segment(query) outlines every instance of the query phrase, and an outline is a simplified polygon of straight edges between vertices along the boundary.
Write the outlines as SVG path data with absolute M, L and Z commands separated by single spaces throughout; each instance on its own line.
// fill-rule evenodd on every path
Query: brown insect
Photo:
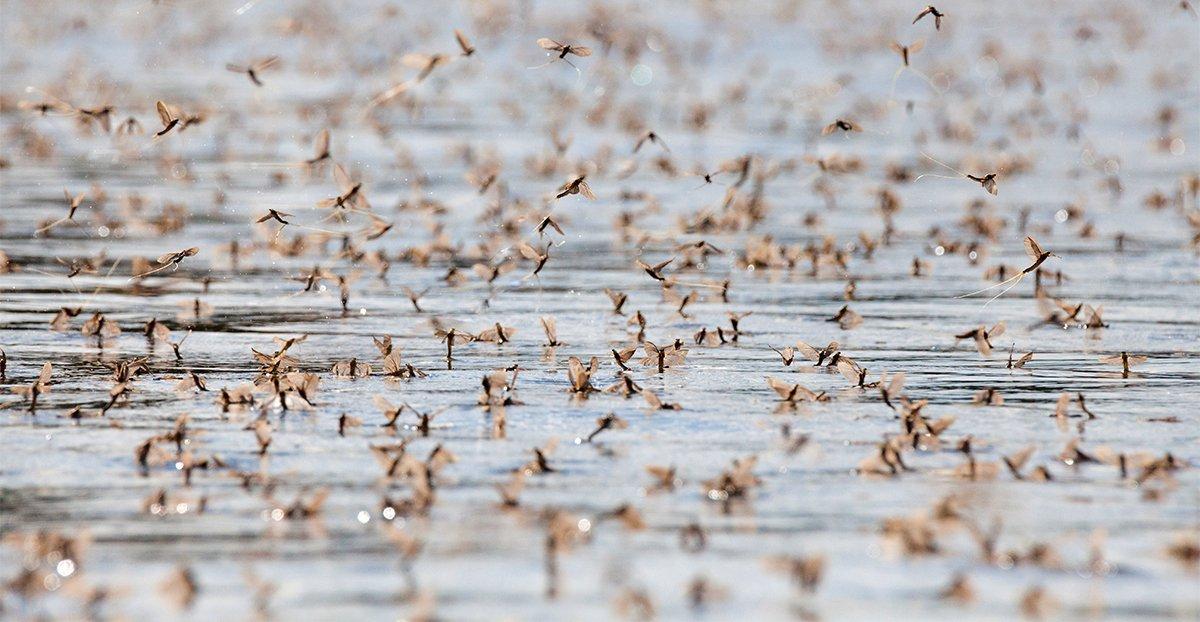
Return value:
M 987 302 L 993 301 L 1009 291 L 1014 287 L 1028 274 L 1035 271 L 1050 257 L 1061 258 L 1052 252 L 1046 251 L 1031 237 L 1027 236 L 1024 241 L 1026 252 L 1032 263 L 1014 276 L 985 288 L 966 294 L 958 296 L 958 298 L 970 297 L 998 287 L 1007 286 Z
M 827 125 L 823 127 L 821 134 L 826 135 L 832 134 L 836 131 L 842 131 L 847 133 L 854 132 L 862 132 L 862 127 L 851 121 L 845 120 L 839 118 Z
M 767 346 L 773 351 L 777 353 L 780 357 L 784 366 L 790 367 L 794 360 L 796 351 L 795 349 L 789 346 L 781 350 L 771 346 Z
M 924 41 L 920 39 L 907 45 L 902 45 L 896 41 L 890 44 L 891 49 L 902 57 L 904 67 L 910 66 L 910 56 L 922 50 L 924 46 Z
M 955 168 L 922 152 L 922 156 L 940 166 L 957 174 L 958 176 L 963 177 L 980 184 L 990 195 L 998 195 L 997 173 L 990 173 L 980 176 L 969 174 Z M 953 178 L 948 176 L 927 173 L 918 176 L 915 181 L 927 176 L 949 178 Z
M 501 505 L 506 508 L 514 508 L 520 505 L 519 497 L 524 488 L 526 479 L 526 475 L 524 471 L 518 471 L 513 473 L 509 481 L 504 484 L 496 484 L 495 487 L 501 498 Z
M 546 264 L 549 258 L 549 252 L 550 246 L 547 245 L 539 249 L 525 242 L 521 242 L 518 247 L 520 254 L 525 258 L 534 262 L 535 264 L 533 271 L 530 276 L 537 276 Z
M 1022 369 L 1034 356 L 1033 352 L 1026 353 L 1014 360 L 1014 352 L 1010 349 L 1007 365 L 1007 369 Z
M 620 369 L 624 371 L 630 371 L 630 368 L 626 364 L 636 352 L 637 348 L 636 345 L 625 348 L 621 350 L 613 349 L 610 350 L 613 356 L 615 362 Z
M 165 102 L 158 100 L 156 104 L 157 113 L 163 125 L 163 129 L 156 133 L 156 137 L 161 137 L 176 127 L 180 122 L 179 116 L 173 113 Z
M 656 367 L 658 373 L 663 373 L 667 368 L 676 367 L 683 364 L 688 353 L 687 349 L 676 343 L 671 344 L 661 348 L 649 341 L 644 341 L 642 345 L 645 356 L 640 360 L 643 365 Z
M 475 338 L 476 341 L 494 343 L 501 345 L 509 342 L 516 332 L 515 328 L 503 326 L 497 322 L 493 326 L 478 333 Z
M 264 86 L 259 76 L 260 73 L 277 65 L 280 60 L 278 56 L 271 56 L 256 61 L 249 65 L 244 66 L 230 63 L 225 66 L 228 71 L 246 74 L 253 84 L 258 87 Z
M 622 308 L 628 299 L 628 295 L 624 292 L 617 291 L 605 288 L 605 293 L 609 298 L 613 306 L 613 313 L 619 315 L 623 315 Z
M 956 340 L 965 339 L 973 339 L 980 354 L 984 356 L 988 356 L 992 353 L 993 346 L 990 339 L 1004 334 L 1006 326 L 1002 320 L 989 329 L 985 326 L 980 326 L 965 332 L 954 335 Z
M 647 405 L 650 410 L 681 410 L 682 406 L 677 403 L 669 403 L 661 400 L 658 395 L 648 389 L 644 388 L 640 392 Z
M 430 290 L 427 288 L 418 292 L 406 286 L 402 286 L 401 290 L 410 301 L 414 309 L 418 313 L 422 313 L 424 312 L 419 303 L 420 299 L 426 295 Z
M 646 130 L 637 140 L 634 147 L 633 152 L 637 153 L 645 143 L 649 142 L 657 145 L 670 154 L 670 149 L 662 138 L 657 133 L 652 130 Z
M 661 282 L 665 282 L 667 278 L 662 275 L 661 271 L 674 261 L 674 256 L 672 258 L 659 263 L 652 266 L 645 263 L 640 260 L 636 260 L 636 265 L 644 271 L 648 275 L 655 280 Z
M 902 398 L 901 393 L 906 377 L 902 371 L 891 376 L 890 381 L 886 373 L 882 374 L 878 382 L 878 386 L 882 400 L 891 410 L 896 410 L 896 405 L 894 402 Z
M 86 197 L 86 192 L 73 196 L 65 188 L 63 191 L 68 207 L 68 212 L 66 216 L 43 226 L 36 230 L 35 234 L 43 233 L 64 222 L 69 222 L 78 225 L 74 218 L 76 212 Z
M 464 57 L 470 57 L 476 52 L 476 48 L 472 45 L 468 39 L 459 29 L 454 30 L 454 35 Z
M 453 346 L 468 343 L 473 341 L 477 338 L 469 333 L 459 332 L 454 327 L 447 330 L 439 330 L 434 333 L 437 338 L 446 344 L 446 354 L 447 370 L 452 369 L 453 354 Z
M 140 278 L 154 274 L 168 268 L 177 269 L 179 264 L 186 258 L 194 256 L 199 253 L 199 247 L 192 247 L 184 250 L 163 254 L 156 259 L 156 263 L 160 264 L 159 267 L 150 270 L 136 275 L 132 278 Z
M 566 56 L 571 55 L 579 57 L 587 57 L 592 54 L 592 50 L 588 47 L 576 45 L 560 43 L 554 40 L 547 38 L 539 38 L 536 43 L 543 49 L 557 53 L 557 57 L 550 62 L 561 60 L 566 62 L 578 71 L 578 69 Z
M 309 166 L 314 166 L 323 162 L 331 159 L 330 142 L 330 131 L 326 128 L 320 131 L 315 137 L 313 146 L 314 154 L 312 158 L 305 160 L 305 164 Z
M 942 19 L 945 15 L 932 5 L 927 5 L 924 9 L 920 11 L 914 19 L 912 23 L 915 24 L 927 15 L 932 15 L 935 23 L 935 30 L 939 30 L 942 23 Z
M 546 215 L 539 223 L 535 229 L 539 236 L 544 235 L 547 228 L 551 228 L 560 235 L 565 235 L 565 234 L 559 224 L 550 215 Z
M 358 209 L 370 209 L 361 193 L 363 183 L 353 181 L 341 165 L 334 165 L 334 178 L 339 188 L 340 195 L 322 200 L 317 203 L 317 208 L 338 208 L 351 210 Z M 335 211 L 334 215 L 339 218 L 344 218 L 340 211 Z
M 874 388 L 878 383 L 868 383 L 866 379 L 868 373 L 867 369 L 862 367 L 854 360 L 842 354 L 837 360 L 836 367 L 843 377 L 847 379 L 853 387 L 860 388 Z
M 826 401 L 828 398 L 824 392 L 817 393 L 799 384 L 793 384 L 782 381 L 772 377 L 768 377 L 767 382 L 768 386 L 777 393 L 781 401 L 791 404 L 804 401 Z
M 837 322 L 839 326 L 842 330 L 850 330 L 856 328 L 862 324 L 863 319 L 861 315 L 849 308 L 849 305 L 845 305 L 834 315 L 826 320 L 830 322 Z
M 611 430 L 624 429 L 628 427 L 628 422 L 612 413 L 610 413 L 601 417 L 596 420 L 597 427 L 583 439 L 583 442 L 590 443 L 601 433 L 606 430 Z
M 331 373 L 336 377 L 356 379 L 370 376 L 373 370 L 371 364 L 360 362 L 355 358 L 347 360 L 335 362 L 331 369 Z
M 599 361 L 596 357 L 592 357 L 586 368 L 578 357 L 572 356 L 568 361 L 568 368 L 567 372 L 570 385 L 569 390 L 576 395 L 582 397 L 586 398 L 588 394 L 598 390 L 591 383 L 591 377 L 599 369 Z
M 415 83 L 420 83 L 426 78 L 438 67 L 452 60 L 448 55 L 438 53 L 434 54 L 430 54 L 411 53 L 404 55 L 401 59 L 401 63 L 411 68 L 419 69 L 418 75 L 414 79 Z
M 596 196 L 586 181 L 586 175 L 580 175 L 560 186 L 555 198 L 560 199 L 569 195 L 581 195 L 588 199 L 595 200 Z
M 292 224 L 284 218 L 293 216 L 292 214 L 268 208 L 267 214 L 255 220 L 256 224 L 265 222 L 271 220 L 275 220 L 284 225 Z
M 539 320 L 544 330 L 546 337 L 545 347 L 558 347 L 564 345 L 558 338 L 555 318 L 551 316 L 542 316 Z
M 814 362 L 814 366 L 829 365 L 833 365 L 839 357 L 839 343 L 833 340 L 822 349 L 818 350 L 812 346 L 802 341 L 797 341 L 796 350 L 801 353 L 804 357 Z
M 43 365 L 38 377 L 30 384 L 26 386 L 11 387 L 13 393 L 24 396 L 29 402 L 28 412 L 36 412 L 38 397 L 50 391 L 50 380 L 53 372 L 53 368 L 51 363 L 47 361 Z M 5 355 L 4 359 L 6 367 L 7 359 Z
M 1142 355 L 1131 355 L 1127 352 L 1123 351 L 1118 354 L 1101 357 L 1099 361 L 1105 364 L 1122 365 L 1122 377 L 1128 378 L 1131 373 L 1131 367 L 1146 362 L 1149 357 Z
M 660 490 L 673 491 L 681 482 L 677 474 L 677 470 L 675 466 L 669 466 L 649 465 L 644 468 L 655 480 L 655 485 L 649 490 Z

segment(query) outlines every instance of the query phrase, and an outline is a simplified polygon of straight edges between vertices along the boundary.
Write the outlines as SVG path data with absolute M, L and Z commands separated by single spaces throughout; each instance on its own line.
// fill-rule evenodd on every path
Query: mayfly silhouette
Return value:
M 1024 241 L 1026 252 L 1032 263 L 1014 276 L 985 288 L 956 297 L 964 298 L 983 293 L 995 288 L 1007 286 L 987 302 L 989 303 L 1002 296 L 1018 284 L 1026 275 L 1035 271 L 1050 257 L 1060 258 L 1056 254 L 1046 251 L 1031 237 L 1026 237 Z

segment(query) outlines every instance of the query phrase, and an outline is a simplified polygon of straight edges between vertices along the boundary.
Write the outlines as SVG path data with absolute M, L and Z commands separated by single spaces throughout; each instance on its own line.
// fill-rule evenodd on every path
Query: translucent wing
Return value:
M 270 56 L 256 62 L 252 67 L 257 71 L 261 71 L 275 66 L 280 60 L 278 56 Z
M 552 342 L 557 342 L 556 319 L 550 316 L 542 316 L 540 320 L 548 339 Z
M 399 408 L 381 395 L 377 395 L 373 397 L 373 404 L 386 414 L 396 412 Z
M 814 348 L 810 345 L 803 341 L 797 341 L 796 350 L 802 354 L 806 358 L 813 361 L 817 361 L 819 359 L 820 355 L 819 351 Z
M 157 112 L 163 125 L 166 125 L 175 120 L 168 107 L 163 101 L 159 100 L 156 103 Z
M 466 37 L 461 31 L 456 29 L 454 32 L 457 41 L 461 48 L 464 53 L 468 53 L 469 51 L 473 51 L 473 47 L 471 45 L 469 41 Z
M 654 409 L 660 409 L 662 406 L 662 401 L 658 396 L 648 389 L 642 389 L 641 394 L 644 399 L 649 406 Z
M 898 395 L 903 387 L 905 380 L 905 372 L 899 372 L 894 375 L 888 387 L 888 393 L 891 395 Z
M 401 63 L 411 68 L 422 69 L 428 66 L 432 59 L 431 55 L 419 53 L 407 53 L 401 59 Z
M 330 144 L 330 131 L 326 128 L 320 131 L 314 140 L 314 151 L 317 157 L 327 154 Z
M 518 247 L 520 254 L 527 259 L 536 261 L 540 259 L 542 255 L 528 243 L 522 242 Z
M 1067 393 L 1062 393 L 1057 400 L 1054 416 L 1057 418 L 1065 418 L 1068 416 L 1068 412 L 1071 396 Z
M 333 174 L 335 181 L 343 193 L 344 192 L 348 192 L 355 186 L 348 174 L 342 166 L 339 164 L 334 166 L 334 174 Z
M 592 200 L 596 199 L 596 196 L 586 181 L 581 181 L 578 185 L 579 192 L 585 197 Z
M 857 384 L 859 380 L 859 369 L 855 363 L 845 357 L 843 357 L 838 360 L 837 367 L 838 371 L 849 381 L 852 383 Z
M 592 50 L 590 48 L 581 46 L 573 46 L 571 49 L 572 53 L 580 57 L 584 57 L 592 55 Z
M 1036 448 L 1033 444 L 1011 455 L 1005 457 L 1005 460 L 1011 468 L 1016 471 L 1020 471 L 1028 461 L 1033 454 Z
M 537 40 L 537 44 L 544 49 L 551 50 L 560 50 L 563 48 L 563 44 L 557 42 L 551 39 L 547 38 L 540 38 Z
M 919 39 L 908 46 L 908 50 L 910 55 L 919 52 L 924 46 L 924 39 Z
M 1043 251 L 1039 244 L 1031 237 L 1027 236 L 1024 241 L 1027 254 L 1031 259 L 1033 261 L 1037 261 L 1043 253 Z

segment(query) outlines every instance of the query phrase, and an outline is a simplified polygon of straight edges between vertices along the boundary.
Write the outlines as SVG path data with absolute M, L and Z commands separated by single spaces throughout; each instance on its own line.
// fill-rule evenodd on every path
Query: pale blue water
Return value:
M 1194 619 L 1200 611 L 1197 575 L 1165 554 L 1177 537 L 1198 538 L 1200 495 L 1195 467 L 1138 487 L 1106 465 L 1066 466 L 1056 458 L 1069 438 L 1050 418 L 1060 391 L 1083 392 L 1097 419 L 1088 423 L 1081 446 L 1199 461 L 1200 327 L 1194 196 L 1159 212 L 1142 206 L 1152 190 L 1170 195 L 1199 168 L 1197 19 L 1170 3 L 1062 2 L 952 5 L 940 34 L 906 2 L 716 5 L 675 2 L 614 4 L 602 20 L 624 39 L 607 54 L 585 28 L 590 5 L 572 2 L 454 3 L 446 7 L 356 2 L 340 7 L 262 0 L 238 16 L 240 1 L 91 4 L 3 2 L 0 247 L 22 270 L 0 276 L 0 347 L 8 354 L 8 386 L 29 385 L 46 359 L 54 363 L 53 385 L 33 416 L 6 390 L 0 423 L 0 528 L 6 536 L 49 530 L 93 539 L 65 586 L 27 599 L 5 591 L 2 610 L 18 617 L 82 617 L 84 585 L 111 589 L 100 617 L 252 617 L 245 567 L 278 584 L 269 611 L 276 618 L 414 618 L 432 611 L 447 619 L 603 619 L 619 614 L 614 602 L 627 588 L 646 590 L 661 618 L 776 619 L 811 613 L 825 619 L 1013 618 L 1028 587 L 1045 586 L 1064 618 Z M 334 158 L 361 180 L 375 211 L 396 227 L 363 249 L 388 253 L 389 279 L 316 250 L 295 258 L 256 249 L 233 270 L 221 245 L 262 243 L 274 233 L 248 224 L 270 207 L 293 213 L 297 224 L 317 225 L 316 202 L 338 192 L 328 172 L 314 180 L 288 164 L 310 157 L 312 135 L 331 127 Z M 825 320 L 841 308 L 845 274 L 746 268 L 735 258 L 761 235 L 785 244 L 855 244 L 859 231 L 879 235 L 878 193 L 891 162 L 942 175 L 917 150 L 946 161 L 1005 152 L 1031 160 L 1027 173 L 1001 176 L 997 198 L 962 178 L 889 184 L 902 200 L 893 245 L 849 259 L 863 325 L 848 332 Z M 928 417 L 957 416 L 940 451 L 905 453 L 914 471 L 895 478 L 863 478 L 853 470 L 899 422 L 878 398 L 802 361 L 785 369 L 771 350 L 797 341 L 834 341 L 871 372 L 907 372 L 906 395 L 929 400 Z M 419 598 L 410 594 L 394 548 L 381 533 L 380 498 L 408 495 L 403 481 L 384 482 L 368 445 L 390 443 L 372 396 L 441 412 L 429 437 L 410 442 L 422 458 L 439 443 L 459 457 L 437 477 L 437 504 L 402 527 L 425 544 L 411 571 Z M 616 377 L 608 350 L 630 343 L 635 333 L 610 309 L 604 287 L 629 292 L 625 312 L 644 311 L 650 340 L 662 344 L 728 323 L 726 312 L 748 312 L 738 344 L 692 348 L 685 365 L 659 376 L 635 364 L 635 380 L 683 410 L 649 412 L 642 401 L 601 393 L 577 402 L 567 393 L 567 358 L 600 356 L 599 388 Z M 566 231 L 536 280 L 527 261 L 489 286 L 471 272 L 471 263 L 516 254 L 514 239 L 478 255 L 475 248 L 497 229 L 484 198 L 465 182 L 465 150 L 499 163 L 507 193 L 532 205 L 519 233 L 527 241 L 555 188 L 589 161 L 596 202 L 568 196 L 551 207 Z M 643 146 L 636 174 L 618 178 L 638 133 L 620 128 L 622 109 L 662 135 L 681 173 L 745 154 L 792 166 L 764 184 L 765 219 L 746 231 L 681 234 L 680 217 L 719 208 L 725 186 L 655 172 L 656 145 Z M 246 412 L 222 415 L 213 394 L 181 396 L 173 389 L 186 369 L 202 374 L 213 392 L 252 380 L 258 369 L 249 349 L 273 352 L 271 337 L 311 336 L 291 351 L 322 383 L 311 412 L 270 410 L 275 439 L 261 464 Z M 925 511 L 949 494 L 982 522 L 1000 517 L 1004 552 L 1049 542 L 1064 558 L 1061 569 L 985 565 L 964 529 L 946 527 L 936 555 L 904 557 L 880 531 L 883 520 Z M 1071 280 L 1049 291 L 1067 301 L 1103 305 L 1108 329 L 1040 327 L 1031 277 L 996 302 L 954 297 L 982 286 L 985 266 L 1027 262 L 1015 224 L 1025 206 L 1031 231 Z M 194 452 L 273 477 L 280 503 L 325 486 L 332 492 L 318 520 L 271 522 L 273 503 L 222 470 L 196 472 L 188 489 L 169 463 L 138 474 L 133 448 L 190 413 Z M 728 305 L 702 293 L 682 318 L 634 263 L 639 246 L 621 240 L 612 224 L 623 210 L 640 211 L 646 262 L 670 258 L 676 243 L 705 239 L 728 252 L 680 280 L 732 279 Z M 156 132 L 155 99 L 207 114 L 204 123 L 158 141 L 79 133 L 76 120 L 17 109 L 31 85 L 81 106 L 107 103 Z M 62 187 L 81 193 L 95 182 L 109 195 L 104 212 L 120 223 L 134 194 L 151 218 L 168 202 L 185 204 L 191 217 L 183 229 L 163 235 L 144 225 L 102 229 L 92 200 L 50 237 L 33 237 L 42 221 L 63 214 Z M 414 90 L 420 114 L 393 103 L 374 114 L 391 132 L 381 137 L 364 115 L 371 96 L 414 73 L 397 60 L 404 52 L 454 52 L 453 28 L 469 33 L 479 52 L 438 69 Z M 981 462 L 993 463 L 1031 443 L 1054 482 L 968 481 L 951 473 L 963 462 L 953 443 L 970 434 Z M 590 539 L 559 555 L 559 597 L 546 599 L 541 510 L 559 507 L 591 522 Z M 370 338 L 384 333 L 429 377 L 408 382 L 333 379 L 332 363 L 352 357 L 380 366 Z M 959 255 L 938 255 L 930 228 L 957 242 L 975 239 L 960 221 L 972 200 L 1010 224 L 976 267 Z M 483 373 L 516 363 L 522 368 L 504 439 L 492 439 L 490 417 L 475 404 Z M 752 453 L 762 485 L 728 511 L 706 499 L 702 481 Z M 106 418 L 64 419 L 74 405 L 92 413 L 107 401 L 109 362 L 145 355 L 151 370 Z M 551 437 L 561 443 L 549 459 L 558 472 L 530 477 L 517 510 L 501 511 L 494 489 Z M 429 320 L 477 332 L 497 323 L 518 328 L 512 343 L 462 345 L 449 372 Z M 824 554 L 826 574 L 815 594 L 804 594 L 764 561 L 776 554 Z M 157 255 L 193 246 L 201 253 L 130 292 L 128 260 L 106 277 L 112 259 Z M 345 318 L 336 290 L 296 295 L 314 263 L 342 275 L 359 270 Z M 596 47 L 577 72 L 560 63 L 531 71 L 547 59 L 533 42 L 543 35 Z M 834 400 L 779 413 L 768 375 L 830 393 Z M 190 566 L 201 588 L 191 610 L 174 609 L 158 587 L 176 565 Z M 823 179 L 838 193 L 832 210 L 813 189 L 822 178 L 810 158 L 838 154 L 862 159 L 862 171 Z M 154 517 L 140 512 L 142 500 L 160 487 L 186 503 L 207 495 L 206 513 Z M 430 241 L 434 221 L 463 252 L 419 266 L 398 259 L 403 250 Z M 152 316 L 169 322 L 176 340 L 191 328 L 178 363 L 166 347 L 150 352 L 139 328 Z M 926 39 L 912 63 L 944 90 L 940 95 L 910 72 L 891 82 L 899 62 L 886 43 Z M 272 54 L 284 59 L 259 90 L 223 65 Z M 1009 326 L 987 359 L 953 334 L 1001 320 Z M 96 310 L 125 331 L 100 350 L 78 328 Z M 554 154 L 548 127 L 575 138 L 552 174 L 538 175 L 527 159 Z M 957 572 L 969 575 L 978 598 L 966 609 L 937 598 Z M 648 493 L 647 464 L 677 465 L 682 482 L 675 492 Z M 1027 62 L 1039 65 L 1046 92 L 998 80 L 1003 69 Z M 1156 148 L 1157 111 L 1170 104 L 1183 153 Z M 697 575 L 723 587 L 724 597 L 694 611 L 685 590 Z M 1124 350 L 1149 356 L 1129 379 L 1097 359 Z M 634 532 L 600 516 L 627 502 L 642 512 L 647 528 Z M 66 279 L 63 259 L 107 256 L 102 273 Z M 1102 529 L 1108 574 L 1088 573 L 1089 536 Z M 678 530 L 695 521 L 707 531 L 707 550 L 681 550 Z M 812 436 L 807 450 L 788 456 L 778 430 L 781 423 Z M 0 547 L 0 578 L 13 579 L 24 561 L 17 546 Z M 47 330 L 59 306 L 85 306 L 67 333 Z M 838 117 L 855 119 L 866 132 L 822 137 L 819 128 Z M 555 316 L 562 346 L 546 353 L 538 317 Z M 630 424 L 576 445 L 610 411 Z M 1009 346 L 1036 354 L 1024 372 L 1004 368 Z M 197 296 L 214 310 L 199 321 L 174 317 Z M 971 406 L 976 389 L 999 389 L 1004 406 Z M 699 102 L 709 106 L 709 128 L 698 132 L 685 121 Z M 939 133 L 944 123 L 975 128 L 974 139 L 956 142 Z M 395 207 L 422 199 L 443 203 L 444 216 Z M 453 262 L 470 278 L 452 289 L 440 280 Z M 400 286 L 431 290 L 416 314 Z M 585 113 L 605 97 L 614 109 L 594 126 Z M 343 438 L 335 433 L 342 412 L 365 420 Z M 620 198 L 623 190 L 653 193 L 659 208 Z M 909 275 L 914 255 L 932 264 L 930 277 Z M 35 140 L 51 141 L 53 156 L 30 156 Z M 1072 202 L 1086 208 L 1082 218 L 1055 219 Z M 1066 136 L 1073 109 L 1082 120 L 1077 140 Z M 1004 49 L 1000 62 L 982 57 L 990 41 Z M 1117 195 L 1103 185 L 1115 171 L 1124 189 Z M 1081 221 L 1095 225 L 1095 238 L 1078 237 Z M 1120 232 L 1129 236 L 1125 253 L 1112 252 Z

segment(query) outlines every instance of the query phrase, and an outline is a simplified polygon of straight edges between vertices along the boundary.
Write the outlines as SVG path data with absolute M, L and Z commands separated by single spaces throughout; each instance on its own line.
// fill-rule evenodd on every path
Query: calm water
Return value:
M 1197 18 L 1171 3 L 1066 2 L 952 5 L 940 33 L 907 2 L 758 4 L 493 2 L 421 7 L 398 3 L 186 2 L 3 3 L 0 249 L 18 269 L 0 276 L 0 346 L 8 356 L 8 387 L 28 386 L 51 360 L 53 381 L 32 415 L 24 398 L 6 391 L 0 422 L 0 531 L 10 538 L 43 530 L 91 539 L 65 580 L 45 579 L 47 558 L 32 566 L 46 589 L 5 591 L 2 611 L 17 617 L 267 616 L 289 618 L 591 619 L 618 616 L 631 593 L 646 593 L 660 618 L 1013 618 L 1030 587 L 1045 587 L 1058 617 L 1195 619 L 1200 612 L 1196 573 L 1166 551 L 1200 529 L 1200 414 L 1200 265 L 1195 247 L 1197 196 L 1175 194 L 1200 168 Z M 874 389 L 851 389 L 843 376 L 800 359 L 788 368 L 772 350 L 796 343 L 833 341 L 870 372 L 907 372 L 906 396 L 929 400 L 927 418 L 956 417 L 937 448 L 903 454 L 912 470 L 896 477 L 862 476 L 855 469 L 902 426 Z M 392 230 L 357 246 L 391 261 L 385 279 L 370 261 L 339 256 L 336 238 L 288 257 L 266 246 L 323 230 L 356 232 L 370 221 L 328 222 L 314 204 L 339 192 L 328 167 L 301 167 L 320 128 L 331 128 L 333 151 Z M 250 349 L 273 353 L 272 337 L 310 336 L 288 352 L 322 379 L 311 410 L 265 409 L 275 433 L 266 459 L 249 430 L 258 408 L 221 412 L 216 393 L 254 380 L 260 369 Z M 407 566 L 384 534 L 381 499 L 409 496 L 409 482 L 386 478 L 368 448 L 405 438 L 422 459 L 439 444 L 458 457 L 436 475 L 436 504 L 390 524 L 424 545 Z M 648 411 L 642 399 L 603 393 L 572 399 L 567 359 L 601 357 L 593 383 L 602 389 L 618 377 L 609 350 L 633 344 L 638 309 L 653 343 L 689 342 L 687 362 L 660 374 L 633 361 L 632 378 L 682 410 Z M 881 530 L 885 519 L 925 514 L 949 495 L 976 522 L 1002 521 L 1000 552 L 1050 544 L 1062 563 L 985 563 L 962 521 L 937 524 L 937 553 L 910 556 Z M 1030 276 L 997 301 L 956 296 L 986 286 L 985 268 L 1028 264 L 1020 240 L 1029 233 L 1058 255 L 1045 265 L 1069 278 L 1047 290 L 1064 301 L 1104 307 L 1102 330 L 1044 324 Z M 749 153 L 755 172 L 778 168 L 762 185 L 762 219 L 732 230 L 684 231 L 703 212 L 720 216 L 729 173 L 708 184 L 693 173 Z M 195 472 L 187 488 L 172 456 L 140 473 L 133 450 L 189 414 L 193 455 L 218 455 L 228 467 Z M 682 316 L 634 262 L 680 257 L 676 245 L 703 239 L 727 252 L 675 274 L 679 294 L 700 293 Z M 1065 465 L 1058 454 L 1075 437 L 1086 452 L 1175 457 L 1181 468 L 1138 485 L 1109 464 Z M 849 252 L 847 266 L 748 267 L 743 257 L 767 236 L 786 247 L 830 244 Z M 537 278 L 526 259 L 488 285 L 470 266 L 511 257 L 547 212 L 563 225 Z M 129 137 L 87 129 L 72 115 L 20 109 L 45 97 L 28 85 L 81 107 L 114 105 L 113 126 L 132 114 L 150 131 Z M 457 54 L 452 29 L 466 31 L 479 51 L 439 67 L 397 100 L 368 111 L 373 96 L 418 72 L 398 61 L 407 52 Z M 482 375 L 517 363 L 521 370 L 502 439 L 477 401 Z M 590 528 L 558 558 L 558 595 L 548 599 L 544 515 L 556 508 Z M 994 198 L 966 178 L 889 182 L 888 166 L 943 175 L 920 151 L 976 174 L 1012 160 Z M 710 501 L 704 481 L 752 454 L 760 484 L 735 503 Z M 502 509 L 495 488 L 553 438 L 552 472 L 529 476 L 518 508 Z M 498 323 L 517 329 L 510 342 L 459 345 L 448 371 L 432 322 L 477 333 Z M 439 412 L 427 437 L 411 427 L 389 432 L 373 396 Z M 768 562 L 775 555 L 824 556 L 821 586 L 806 593 Z M 97 418 L 113 384 L 107 363 L 149 356 L 127 399 Z M 386 380 L 370 337 L 386 335 L 427 378 Z M 1015 481 L 998 461 L 1030 444 L 1053 482 Z M 831 401 L 782 408 L 764 379 L 771 376 L 829 393 Z M 864 257 L 858 234 L 881 235 L 880 188 L 900 199 L 891 243 Z M 179 267 L 131 282 L 131 260 L 198 246 Z M 1056 427 L 1055 402 L 1062 391 L 1083 392 L 1096 420 Z M 159 98 L 205 120 L 152 141 Z M 316 519 L 273 520 L 270 511 L 323 488 L 330 494 Z M 184 565 L 200 587 L 191 608 L 177 608 L 159 586 Z M 534 42 L 544 36 L 595 47 L 594 56 L 551 64 Z M 1009 326 L 987 358 L 953 335 L 1003 320 Z M 153 316 L 186 338 L 179 361 L 165 344 L 152 349 L 140 329 Z M 223 66 L 273 54 L 283 59 L 258 88 Z M 956 443 L 968 435 L 996 478 L 962 478 Z M 746 313 L 737 343 L 695 346 L 696 331 L 729 326 L 727 312 Z M 333 278 L 307 293 L 303 281 L 314 265 L 353 280 L 346 314 Z M 0 576 L 13 580 L 31 560 L 15 542 L 0 550 Z M 965 607 L 938 597 L 956 574 L 969 576 L 976 599 Z M 580 169 L 599 197 L 547 200 Z M 160 517 L 143 511 L 143 500 L 159 489 L 190 511 Z M 98 344 L 79 329 L 97 311 L 124 331 Z M 88 195 L 72 222 L 34 233 L 66 211 L 62 188 Z M 376 367 L 367 379 L 334 378 L 330 367 L 352 357 Z M 482 196 L 463 176 L 492 161 L 501 179 Z M 646 464 L 677 466 L 676 490 L 654 491 Z M 276 585 L 266 611 L 256 611 L 247 569 Z M 1123 351 L 1149 357 L 1128 376 L 1098 358 Z M 974 212 L 1006 223 L 990 243 L 963 219 Z M 926 39 L 906 73 L 887 43 Z M 686 595 L 694 578 L 706 577 L 717 596 L 696 609 Z M 679 531 L 695 522 L 707 533 L 704 551 L 681 548 Z M 632 529 L 605 515 L 625 503 L 639 510 L 646 528 Z M 858 158 L 859 170 L 821 173 L 817 158 Z M 846 303 L 864 319 L 851 331 L 827 320 Z M 270 208 L 291 213 L 291 227 L 250 224 Z M 607 412 L 629 424 L 580 443 Z M 546 348 L 539 317 L 556 317 L 561 347 Z M 974 392 L 993 386 L 1005 399 L 1000 406 L 972 406 Z M 865 131 L 820 135 L 833 118 L 854 119 Z M 101 256 L 98 272 L 68 278 L 70 262 Z M 655 129 L 671 148 L 633 147 L 642 129 Z M 49 329 L 59 307 L 84 308 L 62 332 Z M 176 391 L 188 371 L 203 375 L 210 392 Z M 627 211 L 646 235 L 623 239 L 615 223 Z M 257 472 L 274 483 L 245 490 L 232 471 Z M 779 431 L 783 424 L 811 441 L 794 455 Z M 517 231 L 506 234 L 491 207 L 501 196 Z M 438 236 L 456 251 L 410 259 Z M 1008 349 L 1036 354 L 1023 370 L 1007 369 Z M 604 288 L 628 292 L 623 315 L 614 315 Z M 1088 562 L 1094 539 L 1103 538 L 1103 572 Z M 730 280 L 728 303 L 700 284 Z M 977 265 L 952 247 L 981 241 Z M 429 289 L 416 312 L 401 288 Z M 90 611 L 83 600 L 97 586 L 110 595 Z M 340 414 L 364 421 L 339 437 Z M 1169 197 L 1162 210 L 1144 205 L 1155 191 Z M 1164 130 L 1157 117 L 1165 105 L 1177 113 Z M 465 279 L 453 287 L 443 279 L 453 265 Z M 550 136 L 573 138 L 560 157 Z M 854 301 L 843 300 L 847 278 L 858 284 Z M 1018 72 L 1037 71 L 1042 90 Z

